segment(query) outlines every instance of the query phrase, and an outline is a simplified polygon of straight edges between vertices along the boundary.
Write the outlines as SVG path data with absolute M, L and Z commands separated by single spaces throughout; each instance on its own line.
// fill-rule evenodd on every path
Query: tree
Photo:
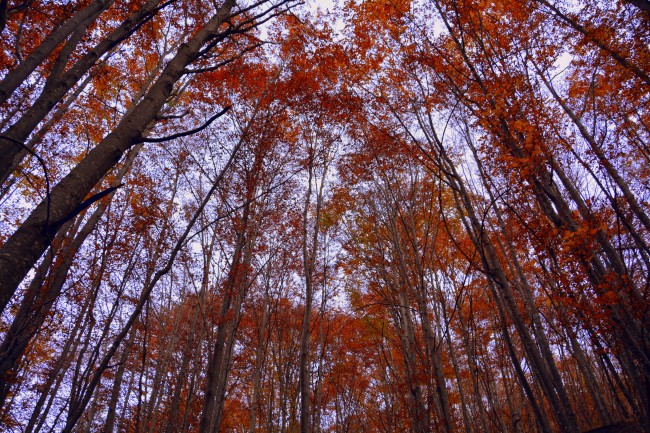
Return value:
M 8 0 L 0 2 L 0 393 L 0 425 L 14 431 L 186 432 L 190 431 L 303 432 L 580 432 L 611 424 L 647 431 L 650 375 L 648 305 L 650 263 L 648 83 L 648 9 L 645 1 L 466 0 L 339 2 L 328 10 L 287 0 L 209 3 L 183 0 L 51 2 Z

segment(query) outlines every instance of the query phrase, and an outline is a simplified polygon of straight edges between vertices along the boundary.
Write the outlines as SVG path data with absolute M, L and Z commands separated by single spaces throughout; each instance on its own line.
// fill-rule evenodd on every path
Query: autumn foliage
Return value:
M 62 2 L 0 0 L 0 430 L 16 432 L 334 432 L 338 433 L 445 432 L 577 433 L 610 425 L 609 431 L 650 432 L 650 5 L 647 0 L 360 0 L 321 4 L 295 1 L 89 0 Z

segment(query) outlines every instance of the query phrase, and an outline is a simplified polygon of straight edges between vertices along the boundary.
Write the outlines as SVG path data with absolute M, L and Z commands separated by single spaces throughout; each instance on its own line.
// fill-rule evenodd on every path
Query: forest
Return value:
M 576 433 L 616 425 L 600 432 L 650 432 L 650 0 L 61 0 L 0 0 L 0 431 L 38 433 L 259 433 Z

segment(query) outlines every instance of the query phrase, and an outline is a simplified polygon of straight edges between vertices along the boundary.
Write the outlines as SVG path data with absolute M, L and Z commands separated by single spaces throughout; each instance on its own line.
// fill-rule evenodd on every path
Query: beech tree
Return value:
M 548 0 L 385 0 L 336 2 L 327 6 L 286 0 L 199 2 L 191 0 L 95 0 L 67 3 L 0 0 L 0 410 L 0 425 L 6 431 L 199 432 L 550 432 L 577 433 L 606 426 L 607 431 L 650 431 L 649 239 L 649 9 L 646 0 L 599 2 Z

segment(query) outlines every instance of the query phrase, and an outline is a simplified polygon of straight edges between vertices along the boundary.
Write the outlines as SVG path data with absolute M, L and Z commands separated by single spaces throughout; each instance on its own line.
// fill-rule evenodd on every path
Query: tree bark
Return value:
M 25 276 L 41 256 L 64 221 L 74 216 L 85 197 L 99 181 L 119 160 L 125 151 L 142 140 L 142 136 L 146 128 L 153 122 L 172 92 L 174 85 L 183 74 L 185 67 L 199 56 L 204 45 L 216 36 L 221 26 L 230 15 L 235 0 L 226 0 L 217 12 L 187 43 L 183 44 L 167 65 L 144 99 L 137 106 L 133 111 L 122 119 L 118 126 L 54 187 L 48 197 L 40 203 L 27 219 L 5 243 L 0 250 L 0 312 L 2 312 Z
M 11 168 L 19 164 L 23 157 L 28 154 L 27 145 L 19 145 L 24 142 L 38 125 L 65 95 L 97 62 L 101 57 L 130 36 L 144 23 L 154 16 L 161 0 L 149 0 L 142 8 L 132 14 L 117 28 L 82 57 L 64 73 L 63 69 L 68 59 L 59 59 L 58 70 L 54 70 L 48 78 L 40 95 L 24 114 L 10 127 L 1 134 L 11 139 L 0 137 L 0 180 L 4 181 L 9 177 Z M 148 126 L 154 118 L 152 116 L 147 122 L 144 126 Z M 162 104 L 155 109 L 156 111 L 162 109 Z M 62 57 L 66 53 L 61 52 Z M 165 92 L 162 88 L 159 92 Z M 179 76 L 174 81 L 178 80 Z
M 86 6 L 75 13 L 60 26 L 59 26 L 43 40 L 36 49 L 15 68 L 9 72 L 0 83 L 0 105 L 4 104 L 12 94 L 29 76 L 56 48 L 62 42 L 67 38 L 81 26 L 86 26 L 96 20 L 101 13 L 107 9 L 113 4 L 114 0 L 94 0 Z

